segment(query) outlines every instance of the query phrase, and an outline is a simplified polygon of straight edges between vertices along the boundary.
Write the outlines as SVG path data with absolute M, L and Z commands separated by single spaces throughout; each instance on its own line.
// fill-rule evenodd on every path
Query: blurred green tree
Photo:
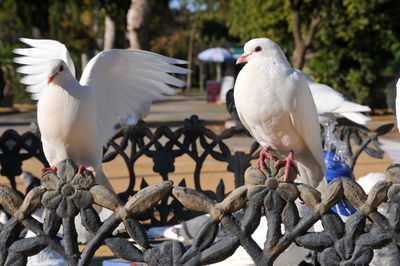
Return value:
M 385 108 L 386 85 L 399 74 L 400 66 L 400 21 L 396 18 L 400 11 L 398 1 L 391 0 L 347 1 L 342 1 L 336 1 L 329 19 L 323 22 L 318 32 L 308 64 L 309 69 L 319 81 L 329 84 L 341 91 L 351 98 L 375 108 Z
M 397 15 L 400 11 L 400 6 L 396 0 L 380 0 L 362 1 L 340 0 L 335 1 L 313 0 L 231 0 L 229 5 L 230 13 L 228 20 L 229 32 L 233 35 L 237 36 L 244 42 L 252 38 L 265 36 L 274 40 L 282 46 L 290 57 L 293 66 L 311 72 L 317 81 L 325 83 L 337 89 L 358 102 L 368 104 L 375 109 L 385 107 L 385 89 L 387 82 L 398 73 L 400 52 L 399 47 L 400 27 Z
M 152 14 L 149 27 L 150 45 L 150 50 L 163 54 L 179 58 L 185 58 L 189 61 L 188 68 L 192 70 L 192 75 L 187 75 L 187 86 L 186 91 L 190 91 L 192 84 L 198 86 L 194 82 L 200 80 L 191 78 L 198 73 L 198 69 L 200 65 L 197 59 L 196 55 L 205 49 L 214 46 L 229 47 L 238 42 L 238 38 L 232 37 L 228 32 L 228 27 L 226 26 L 229 0 L 187 0 L 173 1 L 178 5 L 172 9 L 167 1 L 163 1 L 151 0 Z
M 302 69 L 314 76 L 317 81 L 328 84 L 344 93 L 351 98 L 374 107 L 384 107 L 385 85 L 399 73 L 398 68 L 400 61 L 400 21 L 396 18 L 400 8 L 397 0 L 377 0 L 363 1 L 341 0 L 331 1 L 323 0 L 179 0 L 146 0 L 151 11 L 147 16 L 148 44 L 145 40 L 143 47 L 162 54 L 179 58 L 185 58 L 190 62 L 189 66 L 193 71 L 188 80 L 188 90 L 191 84 L 196 85 L 198 72 L 200 64 L 195 55 L 207 48 L 218 46 L 227 47 L 240 46 L 250 38 L 266 36 L 278 42 L 289 56 L 294 67 Z M 18 37 L 49 38 L 59 40 L 67 45 L 75 62 L 79 78 L 82 66 L 94 54 L 106 48 L 129 48 L 127 14 L 132 1 L 128 0 L 30 0 L 1 0 L 0 5 L 0 64 L 7 78 L 7 86 L 13 94 L 18 94 L 17 99 L 23 99 L 27 95 L 17 81 L 18 76 L 15 72 L 15 66 L 12 62 L 12 48 L 19 46 Z
M 19 82 L 15 67 L 12 61 L 13 55 L 12 51 L 16 46 L 20 34 L 27 33 L 29 29 L 25 28 L 24 22 L 19 15 L 20 10 L 17 1 L 11 0 L 4 0 L 0 2 L 0 67 L 3 72 L 5 83 L 4 94 L 13 94 L 15 102 L 30 102 L 28 94 L 25 89 Z

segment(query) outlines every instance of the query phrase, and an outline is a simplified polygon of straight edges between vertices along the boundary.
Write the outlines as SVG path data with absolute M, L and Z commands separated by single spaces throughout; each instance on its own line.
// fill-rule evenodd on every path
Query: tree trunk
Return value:
M 148 49 L 148 23 L 151 9 L 147 0 L 131 0 L 131 4 L 129 9 L 127 13 L 127 37 L 129 41 L 131 49 Z
M 32 26 L 32 34 L 33 38 L 37 39 L 41 39 L 42 37 L 42 33 L 40 29 L 40 28 L 34 26 L 33 28 Z
M 295 45 L 295 49 L 291 59 L 293 67 L 301 70 L 304 67 L 306 60 L 305 61 L 307 51 L 311 46 L 312 42 L 314 39 L 318 27 L 322 20 L 326 18 L 326 15 L 322 15 L 318 6 L 314 7 L 312 14 L 313 16 L 310 23 L 307 27 L 305 34 L 306 38 L 304 39 L 302 35 L 301 28 L 300 6 L 301 6 L 302 2 L 301 0 L 290 0 L 291 17 L 292 23 L 292 27 L 293 37 Z
M 108 50 L 112 49 L 114 44 L 115 38 L 115 22 L 110 16 L 106 15 L 105 20 L 105 25 L 104 44 L 104 50 Z
M 295 49 L 294 51 L 291 59 L 293 67 L 301 70 L 303 69 L 305 62 L 305 57 L 307 50 L 308 47 L 305 47 L 303 43 L 295 43 Z
M 188 68 L 191 72 L 192 69 L 193 59 L 193 42 L 195 31 L 195 25 L 194 25 L 191 31 L 190 36 L 188 50 Z M 190 92 L 192 83 L 192 73 L 188 73 L 187 75 L 186 84 L 186 88 L 185 92 L 187 93 Z
M 203 92 L 205 87 L 204 84 L 205 75 L 204 74 L 204 65 L 201 61 L 200 63 L 199 70 L 199 79 L 200 91 Z
M 86 66 L 89 61 L 89 57 L 87 53 L 86 52 L 82 52 L 84 53 L 81 53 L 81 61 L 82 71 L 84 70 Z
M 94 8 L 93 11 L 93 24 L 92 29 L 96 36 L 99 36 L 100 20 L 100 11 L 98 8 Z M 95 51 L 95 55 L 96 54 L 99 52 L 98 49 L 104 48 L 104 39 L 97 37 L 96 38 L 96 43 L 97 47 Z

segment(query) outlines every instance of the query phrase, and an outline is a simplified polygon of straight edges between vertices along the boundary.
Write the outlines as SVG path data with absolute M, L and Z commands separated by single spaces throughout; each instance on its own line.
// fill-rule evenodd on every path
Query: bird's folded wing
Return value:
M 19 38 L 20 41 L 32 47 L 30 48 L 22 48 L 14 49 L 13 52 L 23 56 L 14 58 L 14 62 L 24 65 L 17 69 L 18 72 L 26 75 L 19 81 L 27 86 L 27 91 L 32 93 L 32 99 L 38 100 L 42 92 L 46 85 L 47 78 L 46 74 L 47 68 L 46 70 L 47 65 L 51 60 L 60 59 L 64 61 L 70 69 L 71 73 L 75 76 L 75 68 L 67 49 L 63 43 L 53 40 L 40 39 L 42 40 L 23 38 Z
M 257 140 L 257 138 L 256 138 L 251 130 L 251 129 L 248 125 L 246 121 L 243 117 L 244 116 L 240 113 L 239 109 L 236 109 L 238 114 L 238 116 L 240 120 L 243 125 L 254 139 Z
M 317 162 L 321 165 L 323 172 L 325 172 L 325 163 L 323 155 L 322 145 L 320 131 L 320 125 L 318 120 L 317 111 L 309 88 L 306 80 L 295 72 L 289 77 L 296 85 L 294 106 L 291 115 L 292 122 L 296 130 L 300 136 L 302 136 L 303 140 L 314 157 Z
M 163 98 L 163 94 L 173 94 L 176 92 L 166 84 L 168 84 L 180 87 L 185 85 L 183 81 L 168 74 L 169 73 L 187 74 L 189 71 L 184 68 L 172 65 L 173 64 L 185 64 L 186 61 L 176 59 L 141 50 L 122 50 L 115 49 L 102 52 L 90 60 L 83 73 L 80 81 L 81 85 L 85 85 L 89 87 L 96 99 L 97 113 L 97 124 L 98 130 L 101 135 L 102 144 L 105 145 L 113 133 L 117 117 L 123 117 L 129 114 L 142 118 L 149 108 L 149 105 L 155 100 Z
M 344 96 L 327 85 L 309 81 L 308 84 L 316 106 L 318 114 L 322 115 L 325 114 L 330 113 L 334 110 L 341 106 L 345 101 Z

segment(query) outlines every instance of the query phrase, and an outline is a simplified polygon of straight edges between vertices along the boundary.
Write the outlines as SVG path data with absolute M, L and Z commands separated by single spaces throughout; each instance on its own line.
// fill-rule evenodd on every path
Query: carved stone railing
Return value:
M 170 174 L 175 171 L 175 160 L 186 154 L 195 164 L 193 176 L 194 189 L 201 191 L 214 200 L 221 202 L 231 191 L 225 191 L 225 185 L 221 178 L 218 186 L 211 190 L 202 189 L 200 182 L 204 163 L 211 158 L 226 164 L 228 171 L 233 173 L 232 184 L 236 189 L 244 184 L 244 172 L 250 165 L 250 161 L 258 157 L 259 146 L 256 142 L 246 151 L 232 151 L 225 142 L 236 134 L 233 128 L 225 130 L 219 136 L 205 126 L 205 122 L 196 116 L 190 118 L 183 121 L 182 126 L 174 130 L 166 126 L 161 126 L 152 131 L 144 122 L 134 126 L 123 127 L 117 130 L 115 134 L 104 151 L 103 163 L 107 163 L 118 157 L 122 158 L 129 175 L 129 184 L 125 191 L 117 196 L 124 202 L 131 196 L 136 194 L 135 186 L 137 180 L 136 165 L 139 158 L 146 157 L 153 159 L 153 171 L 159 174 L 165 181 L 170 180 Z M 21 135 L 11 129 L 4 132 L 0 138 L 0 157 L 1 175 L 6 176 L 10 181 L 12 188 L 16 189 L 15 177 L 22 173 L 22 161 L 34 158 L 41 162 L 44 166 L 48 166 L 42 150 L 38 129 L 34 127 L 32 132 L 26 132 Z M 339 137 L 349 142 L 353 139 L 354 153 L 351 149 L 351 164 L 353 168 L 360 153 L 365 152 L 374 157 L 380 158 L 383 153 L 376 144 L 378 136 L 385 134 L 392 128 L 393 124 L 384 125 L 373 132 L 364 127 L 340 120 L 336 128 Z M 140 220 L 151 220 L 149 226 L 172 225 L 191 218 L 200 213 L 186 209 L 175 197 L 167 197 L 156 205 L 157 216 L 150 210 L 135 217 Z M 185 178 L 177 185 L 185 187 L 187 178 Z M 142 179 L 141 188 L 148 186 L 145 179 Z
M 41 178 L 41 185 L 33 189 L 23 198 L 11 188 L 0 184 L 0 203 L 11 217 L 6 224 L 0 226 L 0 265 L 25 265 L 28 257 L 36 254 L 47 247 L 61 255 L 69 265 L 89 265 L 97 249 L 103 244 L 107 245 L 116 256 L 133 262 L 144 262 L 150 265 L 202 265 L 225 260 L 240 246 L 244 248 L 256 265 L 272 265 L 276 258 L 292 243 L 317 252 L 317 258 L 321 265 L 367 265 L 373 257 L 373 250 L 393 243 L 398 246 L 400 218 L 400 166 L 395 165 L 388 168 L 387 173 L 388 180 L 376 184 L 367 195 L 355 181 L 345 178 L 337 178 L 329 184 L 323 195 L 315 189 L 307 185 L 293 182 L 295 175 L 292 171 L 287 183 L 283 182 L 284 169 L 279 165 L 275 169 L 275 163 L 279 156 L 277 153 L 275 160 L 265 159 L 270 170 L 261 170 L 254 166 L 246 169 L 246 184 L 235 189 L 222 202 L 217 202 L 204 193 L 196 190 L 180 186 L 174 187 L 170 180 L 143 188 L 127 201 L 121 201 L 116 194 L 105 187 L 95 184 L 92 172 L 88 170 L 79 173 L 77 166 L 68 159 L 57 164 L 57 171 L 47 171 Z M 143 225 L 135 216 L 155 208 L 157 203 L 172 195 L 187 208 L 196 211 L 210 214 L 210 219 L 204 224 L 188 248 L 178 241 L 169 240 L 155 245 L 151 244 L 147 236 Z M 81 214 L 83 226 L 91 233 L 92 237 L 81 252 L 78 248 L 74 217 Z M 329 208 L 345 198 L 358 210 L 344 221 Z M 262 216 L 268 220 L 268 228 L 264 243 L 261 248 L 251 236 L 259 224 Z M 111 234 L 120 223 L 124 224 L 127 232 L 134 242 Z M 95 209 L 95 204 L 113 211 L 112 215 L 102 223 Z M 45 216 L 43 223 L 30 216 L 37 208 L 44 208 Z M 376 209 L 384 202 L 388 202 L 390 210 L 386 217 Z M 309 231 L 318 220 L 322 221 L 323 231 L 319 232 Z M 306 212 L 299 210 L 295 202 L 298 199 L 310 209 Z M 31 230 L 37 237 L 24 238 L 25 229 Z M 220 224 L 226 233 L 217 237 Z M 280 230 L 283 224 L 285 233 Z

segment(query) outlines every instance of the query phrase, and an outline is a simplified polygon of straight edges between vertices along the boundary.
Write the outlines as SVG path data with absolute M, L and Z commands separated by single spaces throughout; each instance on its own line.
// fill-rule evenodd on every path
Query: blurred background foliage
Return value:
M 386 85 L 400 74 L 400 69 L 400 6 L 396 0 L 252 0 L 77 0 L 0 0 L 0 66 L 6 78 L 6 94 L 13 94 L 15 102 L 30 102 L 29 97 L 18 81 L 19 77 L 15 70 L 17 66 L 12 61 L 12 49 L 21 45 L 18 41 L 18 37 L 45 38 L 55 39 L 64 43 L 69 49 L 74 60 L 79 78 L 82 68 L 93 55 L 106 48 L 142 48 L 166 55 L 189 60 L 193 73 L 188 88 L 199 86 L 198 73 L 200 63 L 197 59 L 197 54 L 207 48 L 219 46 L 227 48 L 242 47 L 247 40 L 257 37 L 268 37 L 280 44 L 295 67 L 299 68 L 310 74 L 319 82 L 325 83 L 342 92 L 352 100 L 369 105 L 373 108 L 385 108 Z M 136 34 L 140 44 L 134 44 L 131 37 Z

